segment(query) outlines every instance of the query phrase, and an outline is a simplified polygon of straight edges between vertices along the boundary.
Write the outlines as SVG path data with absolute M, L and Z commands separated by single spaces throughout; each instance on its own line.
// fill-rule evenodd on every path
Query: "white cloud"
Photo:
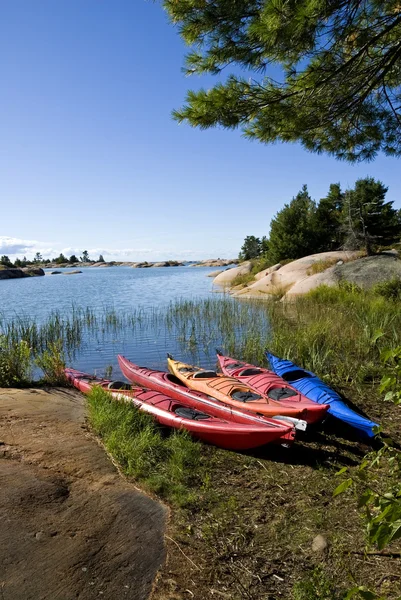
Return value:
M 34 240 L 27 240 L 5 236 L 0 236 L 0 255 L 7 255 L 12 260 L 25 256 L 31 260 L 38 251 L 45 258 L 53 258 L 57 256 L 61 253 L 68 257 L 74 254 L 78 257 L 82 255 L 83 250 L 86 248 L 91 259 L 96 260 L 101 253 L 106 260 L 137 261 L 145 260 L 153 261 L 173 259 L 184 260 L 197 260 L 205 258 L 233 258 L 238 253 L 229 249 L 215 248 L 210 248 L 204 251 L 198 249 L 192 249 L 178 250 L 171 247 L 159 248 L 136 247 L 120 248 L 94 247 L 90 248 L 64 247 L 53 242 L 45 242 Z

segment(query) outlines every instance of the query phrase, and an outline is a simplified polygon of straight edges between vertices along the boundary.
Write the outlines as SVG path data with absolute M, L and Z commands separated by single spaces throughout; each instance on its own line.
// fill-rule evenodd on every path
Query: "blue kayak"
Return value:
M 266 350 L 266 356 L 270 363 L 272 371 L 283 378 L 296 389 L 308 398 L 320 404 L 328 404 L 329 408 L 328 413 L 340 420 L 357 429 L 366 436 L 371 437 L 375 435 L 373 428 L 378 426 L 377 424 L 359 414 L 346 405 L 338 394 L 314 374 L 314 373 L 304 370 L 288 360 L 279 358 Z

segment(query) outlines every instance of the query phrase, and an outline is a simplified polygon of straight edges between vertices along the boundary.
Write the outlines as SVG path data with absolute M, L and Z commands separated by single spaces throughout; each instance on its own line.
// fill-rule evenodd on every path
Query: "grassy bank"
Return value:
M 333 499 L 333 493 L 342 479 L 336 473 L 345 466 L 351 475 L 356 471 L 370 448 L 332 428 L 311 432 L 289 449 L 269 447 L 253 453 L 233 453 L 194 442 L 182 434 L 166 434 L 131 406 L 116 403 L 97 390 L 89 401 L 89 413 L 92 426 L 125 474 L 170 503 L 173 508 L 167 539 L 169 558 L 154 593 L 157 600 L 220 598 L 236 599 L 341 600 L 354 585 L 365 585 L 385 598 L 395 600 L 401 596 L 401 579 L 399 575 L 399 540 L 394 542 L 389 554 L 366 553 L 366 538 L 357 498 L 352 489 Z M 216 345 L 232 356 L 265 365 L 264 347 L 316 372 L 373 419 L 381 423 L 384 430 L 396 443 L 400 443 L 401 418 L 397 407 L 383 399 L 379 386 L 383 371 L 381 351 L 401 345 L 401 306 L 396 294 L 381 289 L 369 294 L 349 285 L 341 289 L 321 288 L 291 303 L 241 302 L 224 297 L 174 303 L 167 310 L 144 314 L 121 315 L 109 310 L 102 317 L 81 311 L 65 324 L 46 324 L 33 336 L 29 327 L 15 324 L 3 330 L 3 341 L 11 344 L 4 357 L 20 344 L 28 344 L 27 373 L 33 356 L 35 360 L 58 343 L 59 352 L 74 352 L 91 329 L 130 327 L 131 331 L 156 326 L 179 342 L 182 356 L 212 367 Z M 385 466 L 378 465 L 367 475 L 376 486 L 390 476 Z M 322 534 L 325 543 L 318 549 L 315 537 Z

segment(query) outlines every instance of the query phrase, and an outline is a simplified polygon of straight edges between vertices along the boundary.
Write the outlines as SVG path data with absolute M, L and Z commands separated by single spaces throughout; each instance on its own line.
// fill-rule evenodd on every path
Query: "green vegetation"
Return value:
M 140 481 L 147 490 L 155 493 L 177 506 L 185 506 L 195 502 L 197 491 L 202 483 L 203 472 L 200 462 L 200 444 L 196 442 L 184 431 L 177 431 L 168 435 L 164 433 L 151 417 L 131 404 L 116 401 L 105 391 L 95 386 L 89 397 L 89 416 L 92 427 L 102 440 L 107 450 L 120 464 L 125 475 Z
M 333 582 L 326 573 L 322 565 L 316 567 L 306 576 L 299 582 L 295 584 L 292 593 L 292 600 L 340 600 L 340 597 Z
M 312 275 L 320 273 L 325 271 L 329 268 L 333 266 L 337 263 L 337 259 L 322 259 L 312 264 L 310 268 L 308 269 L 307 274 L 308 275 Z
M 61 338 L 56 341 L 50 342 L 47 349 L 37 356 L 34 363 L 43 371 L 43 382 L 52 385 L 66 385 L 66 378 L 64 372 L 66 364 Z
M 312 0 L 288 2 L 245 0 L 234 2 L 219 0 L 212 3 L 195 0 L 163 0 L 164 6 L 183 39 L 192 48 L 186 58 L 186 74 L 219 74 L 226 77 L 211 88 L 188 92 L 185 106 L 173 113 L 176 119 L 202 129 L 218 126 L 232 129 L 241 128 L 247 137 L 266 143 L 299 141 L 308 151 L 325 152 L 349 161 L 372 160 L 380 150 L 391 156 L 401 155 L 400 132 L 400 54 L 401 20 L 398 0 L 355 2 L 351 0 L 327 2 Z M 235 69 L 231 75 L 227 69 Z
M 317 203 L 311 198 L 305 184 L 299 193 L 275 215 L 271 221 L 269 238 L 263 238 L 263 243 L 252 235 L 245 239 L 239 258 L 262 256 L 270 266 L 287 258 L 296 259 L 311 254 L 341 249 L 363 250 L 368 256 L 381 247 L 388 247 L 398 242 L 401 235 L 401 211 L 394 209 L 392 201 L 384 201 L 388 189 L 381 182 L 367 177 L 356 181 L 354 188 L 342 192 L 339 184 L 331 184 L 328 195 Z
M 233 453 L 197 443 L 180 433 L 169 435 L 131 405 L 116 402 L 98 388 L 89 399 L 91 424 L 126 475 L 177 507 L 171 522 L 171 535 L 188 558 L 190 573 L 182 567 L 183 555 L 173 542 L 168 552 L 179 590 L 191 589 L 192 584 L 206 593 L 217 579 L 232 599 L 258 600 L 265 595 L 303 600 L 344 598 L 348 589 L 357 598 L 368 597 L 368 589 L 376 589 L 378 596 L 394 600 L 401 595 L 401 581 L 388 574 L 391 557 L 378 555 L 372 560 L 365 553 L 365 543 L 387 548 L 396 555 L 399 547 L 399 452 L 401 419 L 395 403 L 400 399 L 401 314 L 399 301 L 345 283 L 339 288 L 322 287 L 290 303 L 264 302 L 236 302 L 227 297 L 175 302 L 166 309 L 122 314 L 108 309 L 103 313 L 74 309 L 69 318 L 55 313 L 41 327 L 28 319 L 0 320 L 2 337 L 1 372 L 7 356 L 14 353 L 11 372 L 22 365 L 18 348 L 26 358 L 24 373 L 4 381 L 4 385 L 25 384 L 35 360 L 50 379 L 59 372 L 64 355 L 71 355 L 91 333 L 131 331 L 156 327 L 178 342 L 184 353 L 196 363 L 203 352 L 213 361 L 215 348 L 255 364 L 265 364 L 265 347 L 317 373 L 377 422 L 382 422 L 387 440 L 381 451 L 366 455 L 368 448 L 343 437 L 338 430 L 311 431 L 290 450 L 272 446 L 249 454 Z M 310 551 L 313 539 L 320 532 L 328 538 L 329 550 L 323 557 Z M 168 576 L 159 580 L 160 598 L 168 597 Z M 345 493 L 333 498 L 340 485 Z M 366 535 L 362 526 L 361 515 L 366 519 Z
M 0 387 L 22 386 L 29 383 L 31 376 L 31 358 L 29 346 L 25 340 L 13 341 L 6 336 L 0 334 Z
M 401 280 L 396 277 L 385 282 L 374 285 L 373 293 L 384 297 L 391 300 L 401 300 Z
M 87 250 L 84 250 L 81 257 L 80 256 L 80 261 L 83 262 L 90 262 L 90 259 L 89 254 Z
M 266 237 L 260 239 L 254 236 L 247 236 L 245 239 L 239 255 L 239 259 L 243 261 L 248 260 L 254 259 L 266 253 L 268 249 L 268 245 Z

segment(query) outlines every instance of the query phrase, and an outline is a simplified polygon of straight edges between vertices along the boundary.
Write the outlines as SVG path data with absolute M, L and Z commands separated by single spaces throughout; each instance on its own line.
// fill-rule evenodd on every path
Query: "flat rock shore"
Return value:
M 0 389 L 0 600 L 69 600 L 116 599 L 125 598 L 143 600 L 149 597 L 156 574 L 165 560 L 164 535 L 166 508 L 140 492 L 122 477 L 86 426 L 83 396 L 71 390 Z

